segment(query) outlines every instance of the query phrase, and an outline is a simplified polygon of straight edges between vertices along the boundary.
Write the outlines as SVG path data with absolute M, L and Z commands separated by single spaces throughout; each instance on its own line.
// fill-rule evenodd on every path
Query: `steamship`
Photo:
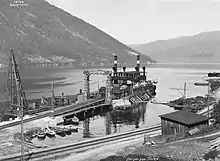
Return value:
M 122 110 L 135 107 L 142 103 L 146 103 L 147 102 L 152 98 L 156 96 L 156 85 L 157 81 L 147 79 L 146 68 L 144 65 L 141 70 L 140 67 L 140 55 L 137 55 L 137 65 L 134 70 L 130 71 L 126 71 L 126 67 L 123 67 L 123 71 L 119 72 L 117 69 L 117 63 L 118 65 L 117 59 L 117 55 L 114 55 L 114 63 L 112 79 L 112 88 L 111 92 L 112 96 L 112 103 L 113 109 Z

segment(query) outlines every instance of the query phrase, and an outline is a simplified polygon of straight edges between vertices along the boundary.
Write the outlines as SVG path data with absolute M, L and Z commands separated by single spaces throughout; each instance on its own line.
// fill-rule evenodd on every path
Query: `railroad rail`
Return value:
M 32 152 L 26 153 L 24 154 L 24 158 L 28 160 L 40 160 L 43 158 L 51 157 L 50 155 L 56 155 L 60 154 L 64 152 L 68 152 L 70 153 L 75 151 L 73 150 L 78 150 L 83 148 L 88 147 L 100 145 L 104 143 L 107 143 L 111 141 L 116 141 L 121 139 L 125 139 L 127 138 L 145 134 L 148 134 L 154 132 L 161 132 L 161 126 L 159 125 L 155 125 L 150 127 L 149 127 L 132 131 L 119 134 L 115 134 L 98 138 L 88 140 L 80 142 L 64 145 L 52 147 L 44 149 L 34 150 Z M 3 161 L 18 161 L 21 159 L 21 155 L 20 153 L 16 153 L 16 154 L 0 157 L 0 160 Z
M 101 104 L 104 104 L 105 100 L 106 99 L 98 99 L 100 100 L 94 99 L 96 100 L 90 100 L 83 102 L 66 106 L 57 108 L 54 111 L 54 115 L 56 116 L 69 113 L 73 111 L 83 111 L 85 109 L 90 109 L 89 107 L 95 108 L 97 106 Z M 51 111 L 48 111 L 40 113 L 39 114 L 29 118 L 23 120 L 24 123 L 32 121 L 46 117 L 51 115 Z M 17 121 L 16 121 L 2 125 L 0 125 L 0 130 L 20 124 L 20 120 L 19 120 Z

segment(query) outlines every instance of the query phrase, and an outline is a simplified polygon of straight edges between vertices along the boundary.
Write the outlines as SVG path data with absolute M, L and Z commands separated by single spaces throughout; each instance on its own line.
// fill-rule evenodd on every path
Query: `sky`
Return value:
M 50 3 L 93 25 L 117 39 L 123 43 L 128 44 L 142 44 L 158 40 L 164 40 L 181 36 L 190 36 L 206 31 L 213 31 L 220 30 L 220 0 L 46 0 Z

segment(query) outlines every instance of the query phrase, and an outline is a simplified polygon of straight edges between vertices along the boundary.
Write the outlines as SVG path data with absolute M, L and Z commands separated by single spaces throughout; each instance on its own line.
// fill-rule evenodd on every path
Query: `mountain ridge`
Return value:
M 153 59 L 159 62 L 201 62 L 218 63 L 220 58 L 220 54 L 218 54 L 220 51 L 219 42 L 220 44 L 220 31 L 219 30 L 215 31 L 202 32 L 192 36 L 183 36 L 166 40 L 160 40 L 144 44 L 136 45 L 129 45 L 133 48 L 144 54 L 150 55 L 149 56 Z
M 11 6 L 15 1 L 0 0 L 0 42 L 1 46 L 0 53 L 0 57 L 1 63 L 7 63 L 7 55 L 11 46 L 14 49 L 18 60 L 20 64 L 45 63 L 54 63 L 58 64 L 63 63 L 63 64 L 70 63 L 70 64 L 78 67 L 87 66 L 100 66 L 111 65 L 113 57 L 112 54 L 115 53 L 118 55 L 119 61 L 122 64 L 132 65 L 136 63 L 136 58 L 135 54 L 139 54 L 141 53 L 122 43 L 103 31 L 79 18 L 76 17 L 44 0 L 27 0 L 17 1 L 23 4 L 28 4 L 24 7 L 20 6 Z M 142 62 L 150 61 L 151 63 L 156 62 L 148 56 L 142 55 Z

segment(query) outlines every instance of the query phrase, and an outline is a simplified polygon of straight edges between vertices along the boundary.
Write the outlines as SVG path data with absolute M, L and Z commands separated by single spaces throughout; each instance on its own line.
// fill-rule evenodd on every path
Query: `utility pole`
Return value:
M 204 86 L 202 87 L 207 86 L 208 87 L 207 96 L 207 109 L 208 111 L 207 110 L 208 119 L 208 121 L 210 117 L 210 113 L 209 109 L 210 111 L 209 106 L 209 102 L 210 88 L 210 81 L 207 82 L 209 83 L 194 83 L 195 86 Z M 208 123 L 209 125 L 209 122 Z
M 23 117 L 24 111 L 23 113 L 24 104 L 23 104 L 24 102 L 23 97 L 19 97 L 21 98 L 18 98 L 18 102 L 17 107 L 19 110 L 19 112 L 21 120 L 21 161 L 24 161 L 24 146 L 23 143 L 24 145 L 24 140 L 23 125 Z M 20 94 L 22 89 L 21 90 L 21 85 L 19 81 L 17 81 L 17 88 L 18 94 Z
M 207 94 L 208 92 L 207 98 L 207 102 L 208 114 L 207 112 L 208 116 L 208 125 L 209 123 L 210 114 L 209 109 L 209 102 L 210 88 L 210 82 L 208 82 L 208 90 Z
M 100 88 L 99 84 L 99 80 L 98 82 L 98 92 Z
M 55 101 L 54 96 L 55 98 L 54 89 L 54 81 L 51 85 L 51 90 L 52 94 L 51 101 L 51 109 L 53 112 L 54 108 L 54 99 Z
M 24 108 L 22 96 L 19 100 L 18 98 L 18 104 L 11 104 L 11 105 L 16 107 L 19 112 L 19 116 L 21 120 L 21 161 L 24 161 L 24 132 L 23 128 L 24 130 L 23 123 L 23 114 L 24 116 L 23 108 Z M 18 87 L 18 92 L 20 92 L 20 87 Z
M 21 120 L 21 161 L 25 161 L 24 158 L 24 132 L 23 128 L 24 130 L 23 125 L 23 111 L 24 105 L 23 107 L 21 102 L 21 105 L 17 104 L 11 104 L 11 105 L 16 107 L 19 112 L 19 116 Z
M 186 81 L 184 84 L 184 99 L 186 99 Z
M 54 114 L 54 108 L 55 104 L 54 106 L 55 100 L 54 87 L 54 82 L 52 82 L 51 87 L 51 91 L 52 95 L 51 100 L 51 111 L 52 111 L 51 115 L 53 118 Z
M 21 161 L 24 161 L 24 144 L 23 146 L 24 142 L 24 138 L 23 127 L 23 107 L 21 104 L 20 108 L 20 112 L 21 122 Z

